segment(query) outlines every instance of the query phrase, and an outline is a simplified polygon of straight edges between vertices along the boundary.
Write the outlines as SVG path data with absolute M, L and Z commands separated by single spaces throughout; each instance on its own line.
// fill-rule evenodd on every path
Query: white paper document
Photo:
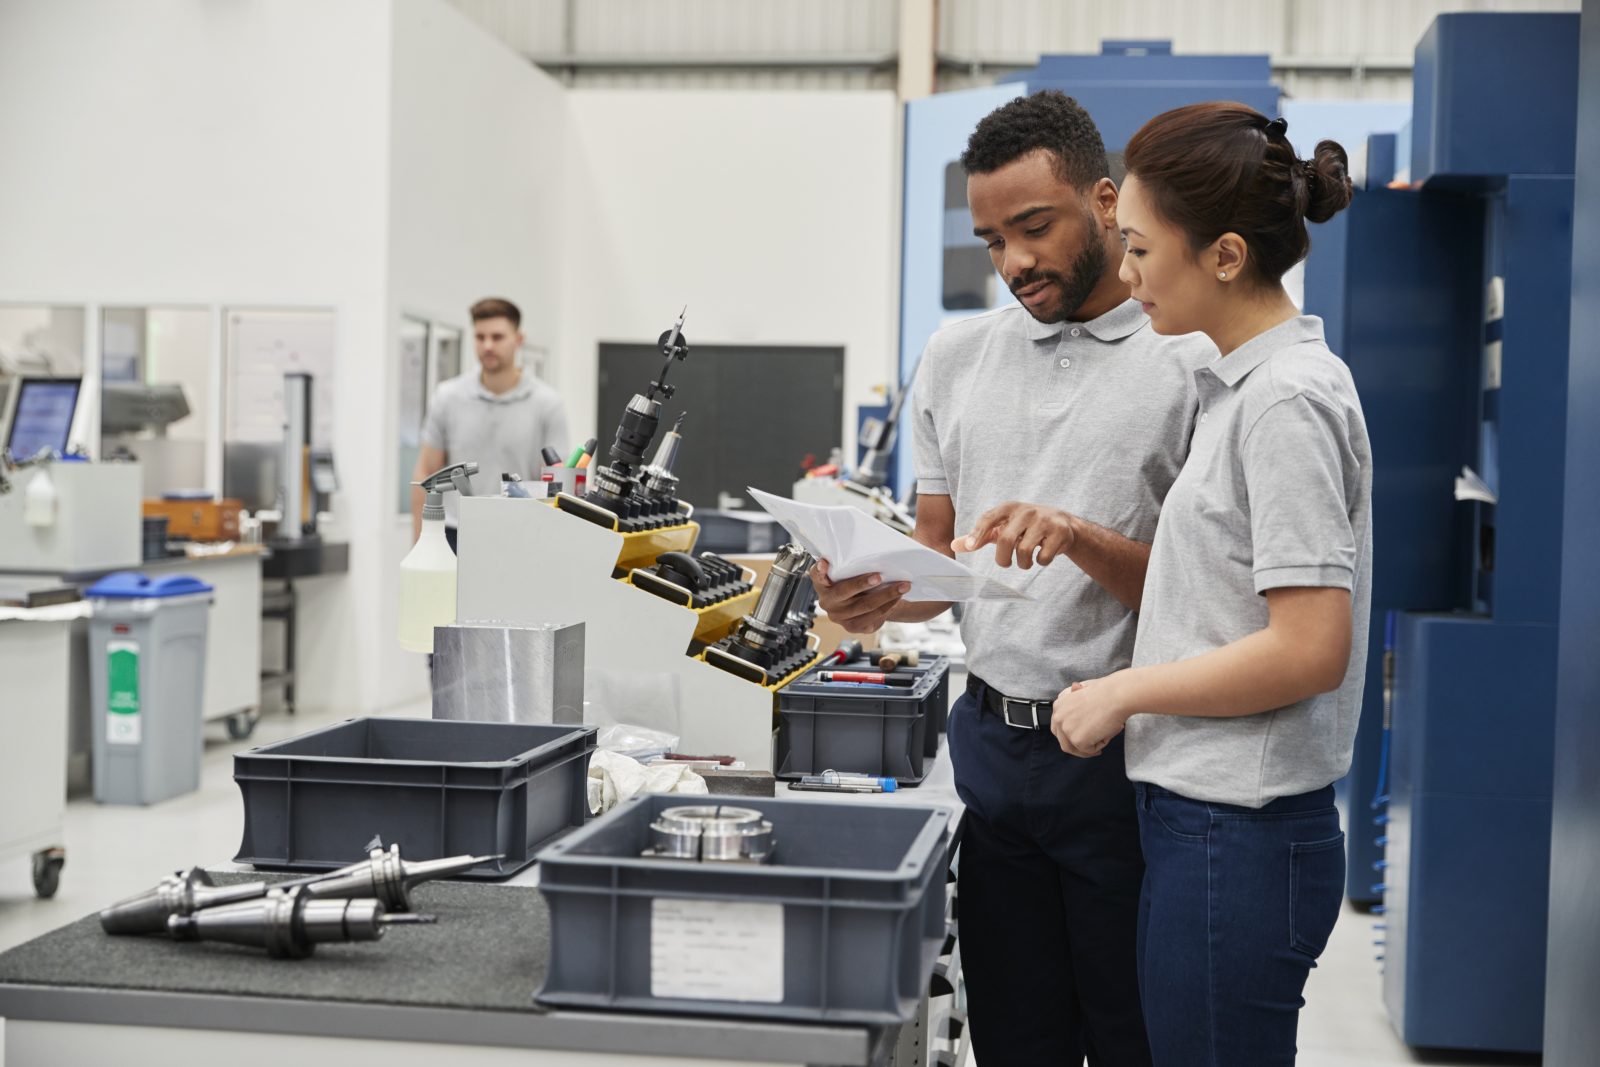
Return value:
M 657 897 L 652 902 L 650 942 L 651 995 L 658 998 L 722 1000 L 740 1002 L 781 1003 L 784 998 L 784 916 L 782 904 L 689 900 Z
M 1028 595 L 1000 581 L 979 574 L 959 562 L 929 548 L 875 520 L 865 512 L 850 506 L 829 506 L 805 504 L 751 488 L 748 494 L 777 520 L 798 544 L 829 564 L 829 575 L 837 581 L 871 573 L 881 574 L 885 582 L 910 581 L 911 587 L 905 601 L 962 601 L 976 599 L 1032 599 Z

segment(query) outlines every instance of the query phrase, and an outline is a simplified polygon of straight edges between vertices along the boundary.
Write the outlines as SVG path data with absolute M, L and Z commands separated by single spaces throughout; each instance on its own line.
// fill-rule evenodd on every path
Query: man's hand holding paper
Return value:
M 883 525 L 861 510 L 848 506 L 820 506 L 801 503 L 751 488 L 751 497 L 771 514 L 802 547 L 828 563 L 825 580 L 836 583 L 876 573 L 886 599 L 896 592 L 890 586 L 907 585 L 899 598 L 908 601 L 962 601 L 976 599 L 1028 599 L 1025 594 L 1004 583 L 975 572 L 959 562 Z

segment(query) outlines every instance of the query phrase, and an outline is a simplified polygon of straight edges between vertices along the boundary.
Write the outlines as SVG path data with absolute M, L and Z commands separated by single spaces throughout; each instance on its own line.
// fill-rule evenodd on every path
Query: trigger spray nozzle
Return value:
M 422 519 L 444 520 L 443 493 L 454 490 L 464 497 L 472 495 L 470 478 L 479 472 L 479 465 L 475 462 L 460 462 L 443 467 L 420 481 L 412 484 L 423 489 L 426 494 Z

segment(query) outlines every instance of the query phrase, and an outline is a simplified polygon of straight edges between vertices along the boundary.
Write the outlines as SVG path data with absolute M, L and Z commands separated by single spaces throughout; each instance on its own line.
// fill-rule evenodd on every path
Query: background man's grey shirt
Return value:
M 1351 658 L 1340 689 L 1268 713 L 1221 719 L 1138 714 L 1127 725 L 1127 775 L 1199 800 L 1253 807 L 1327 786 L 1349 769 L 1365 678 L 1371 582 L 1371 454 L 1362 411 L 1350 372 L 1325 345 L 1321 319 L 1304 315 L 1277 326 L 1195 373 L 1201 411 L 1187 463 L 1167 497 L 1145 583 L 1134 662 L 1137 667 L 1198 656 L 1261 630 L 1268 624 L 1267 590 L 1288 587 L 1335 587 L 1352 592 Z
M 965 535 L 989 508 L 1015 499 L 1065 510 L 1135 540 L 1151 542 L 1163 501 L 1186 456 L 1195 406 L 1193 371 L 1217 355 L 1214 346 L 1200 334 L 1166 339 L 1155 334 L 1137 302 L 1129 300 L 1091 322 L 1042 324 L 1017 305 L 947 325 L 930 339 L 917 376 L 912 417 L 919 493 L 951 496 L 957 536 Z M 974 569 L 1027 590 L 1032 601 L 968 601 L 961 610 L 969 671 L 1011 697 L 1051 700 L 1073 681 L 1097 677 L 1130 664 L 1137 617 L 1066 558 L 1029 571 L 997 567 L 991 547 L 959 557 Z
M 567 456 L 569 429 L 560 395 L 525 369 L 517 386 L 498 396 L 484 388 L 477 369 L 440 384 L 430 406 L 422 433 L 423 444 L 444 450 L 450 462 L 477 461 L 480 472 L 472 480 L 474 495 L 496 495 L 500 492 L 502 472 L 516 473 L 527 481 L 542 468 L 541 449 L 548 445 Z M 455 493 L 445 493 L 446 525 L 457 526 L 459 511 Z

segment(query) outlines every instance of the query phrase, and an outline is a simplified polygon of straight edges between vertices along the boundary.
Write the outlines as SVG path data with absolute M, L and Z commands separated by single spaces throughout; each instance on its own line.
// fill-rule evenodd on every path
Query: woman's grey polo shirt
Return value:
M 1065 510 L 1135 540 L 1151 542 L 1163 501 L 1184 460 L 1194 423 L 1194 371 L 1216 357 L 1216 348 L 1200 334 L 1172 338 L 1155 335 L 1138 303 L 1130 300 L 1089 322 L 1040 323 L 1018 304 L 963 320 L 938 330 L 926 347 L 914 390 L 912 422 L 919 493 L 951 496 L 957 536 L 967 534 L 987 509 L 1015 499 Z M 1033 600 L 974 600 L 963 604 L 961 627 L 970 672 L 1008 696 L 1050 700 L 1074 681 L 1101 676 L 1131 663 L 1136 616 L 1065 557 L 1030 571 L 997 567 L 992 547 L 960 558 L 975 570 L 1027 590 Z
M 1258 808 L 1280 797 L 1321 789 L 1348 772 L 1365 680 L 1371 580 L 1371 455 L 1364 418 L 1351 374 L 1325 344 L 1321 319 L 1305 315 L 1288 320 L 1195 372 L 1200 412 L 1185 466 L 1166 496 L 1144 589 L 1133 662 L 1136 667 L 1199 656 L 1267 627 L 1266 590 L 1287 587 L 1337 587 L 1352 592 L 1351 660 L 1340 688 L 1274 711 L 1224 720 L 1138 713 L 1127 724 L 1126 763 L 1129 779 L 1152 783 L 1194 799 Z

